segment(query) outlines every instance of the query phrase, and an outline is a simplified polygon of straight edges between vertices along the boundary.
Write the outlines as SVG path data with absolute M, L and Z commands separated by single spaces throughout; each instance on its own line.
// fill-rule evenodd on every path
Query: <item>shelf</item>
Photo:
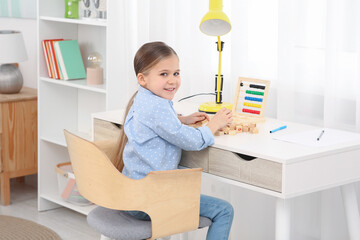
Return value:
M 40 138 L 41 140 L 49 142 L 60 146 L 67 147 L 67 146 L 63 132 L 59 133 L 61 134 L 46 134 L 49 136 L 41 136 Z M 73 133 L 78 136 L 87 140 L 91 141 L 92 138 L 90 134 L 83 133 L 83 132 L 69 130 Z
M 55 79 L 52 78 L 40 77 L 41 82 L 42 81 L 60 85 L 67 86 L 80 89 L 86 90 L 94 92 L 102 93 L 106 93 L 106 86 L 105 84 L 99 85 L 87 85 L 86 79 L 72 80 L 66 80 L 68 81 Z
M 56 17 L 42 16 L 40 16 L 40 20 L 58 22 L 65 23 L 69 23 L 85 25 L 97 26 L 101 26 L 105 27 L 107 26 L 107 22 L 106 20 L 90 19 L 72 19 Z
M 65 147 L 67 147 L 66 143 L 64 139 L 65 138 L 61 139 L 60 137 L 41 137 L 40 139 L 44 141 L 45 141 L 58 145 Z
M 40 195 L 40 197 L 49 201 L 53 202 L 62 206 L 73 210 L 85 215 L 88 215 L 90 211 L 91 211 L 98 206 L 94 204 L 93 204 L 85 206 L 76 205 L 68 202 L 62 199 L 57 192 L 50 192 L 45 194 L 45 193 Z

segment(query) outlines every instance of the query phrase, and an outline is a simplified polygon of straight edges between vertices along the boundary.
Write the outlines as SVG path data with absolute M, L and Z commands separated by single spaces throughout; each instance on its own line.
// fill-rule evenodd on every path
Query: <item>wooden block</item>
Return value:
M 243 130 L 242 131 L 243 126 L 241 125 L 237 125 L 236 128 L 237 132 L 242 132 Z
M 256 123 L 250 123 L 248 126 L 251 128 L 255 128 L 256 127 Z
M 230 129 L 231 131 L 230 127 L 226 127 L 225 129 L 224 127 L 224 134 L 229 134 Z
M 236 135 L 237 134 L 237 130 L 230 130 L 229 133 L 229 135 Z
M 259 132 L 258 128 L 254 127 L 256 128 L 253 128 L 252 133 L 255 134 L 259 133 Z
M 209 121 L 206 119 L 207 120 L 203 120 L 202 123 L 203 126 L 207 124 Z
M 224 135 L 224 132 L 222 131 L 219 131 L 215 132 L 216 137 L 217 136 L 221 136 Z
M 247 126 L 243 126 L 243 132 L 249 132 L 249 127 Z

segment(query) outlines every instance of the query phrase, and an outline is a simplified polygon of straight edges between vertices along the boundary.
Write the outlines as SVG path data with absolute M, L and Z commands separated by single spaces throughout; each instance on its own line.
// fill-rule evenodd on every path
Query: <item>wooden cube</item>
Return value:
M 255 134 L 259 133 L 258 127 L 257 129 L 256 127 L 252 129 L 251 133 Z
M 249 128 L 255 128 L 256 127 L 256 123 L 250 123 L 249 126 Z
M 229 135 L 236 135 L 237 134 L 237 130 L 230 130 L 229 133 Z
M 237 132 L 242 132 L 243 130 L 242 131 L 243 126 L 241 125 L 237 125 L 236 128 Z
M 243 132 L 249 132 L 249 127 L 247 126 L 243 126 L 243 130 L 242 128 Z
M 215 134 L 216 136 L 220 136 L 224 135 L 224 131 L 216 131 Z

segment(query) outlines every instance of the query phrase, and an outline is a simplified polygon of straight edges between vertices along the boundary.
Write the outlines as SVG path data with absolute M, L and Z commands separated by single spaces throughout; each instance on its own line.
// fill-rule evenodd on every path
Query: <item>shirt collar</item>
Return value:
M 152 96 L 153 96 L 164 101 L 166 101 L 170 103 L 172 106 L 173 104 L 173 102 L 172 101 L 158 96 L 149 90 L 141 86 L 139 86 L 139 88 L 138 92 L 141 94 Z

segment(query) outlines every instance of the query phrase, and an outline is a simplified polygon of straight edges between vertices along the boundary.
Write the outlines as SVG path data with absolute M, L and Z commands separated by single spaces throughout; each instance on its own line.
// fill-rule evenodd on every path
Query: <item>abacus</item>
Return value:
M 234 118 L 241 122 L 258 122 L 265 121 L 264 114 L 267 97 L 270 83 L 270 81 L 250 78 L 239 77 L 239 78 L 233 104 L 233 110 L 232 108 Z

